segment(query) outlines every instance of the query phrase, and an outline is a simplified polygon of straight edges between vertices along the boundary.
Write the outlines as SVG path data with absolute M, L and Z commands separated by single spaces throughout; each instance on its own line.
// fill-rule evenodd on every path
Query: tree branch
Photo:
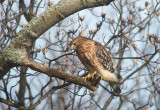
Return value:
M 22 66 L 26 66 L 32 69 L 43 73 L 51 77 L 55 77 L 63 80 L 67 82 L 72 83 L 86 87 L 91 90 L 93 91 L 97 89 L 97 86 L 100 80 L 98 77 L 95 77 L 95 78 L 94 82 L 86 81 L 81 77 L 70 74 L 68 74 L 62 71 L 57 69 L 49 68 L 44 64 L 39 63 L 34 61 L 27 58 L 24 58 L 21 63 Z
M 151 60 L 159 51 L 160 50 L 156 50 L 154 54 L 143 64 L 138 68 L 131 73 L 125 78 L 124 78 L 123 82 L 128 79 L 133 75 L 144 67 L 150 62 L 148 61 L 152 61 Z
M 16 103 L 14 103 L 8 100 L 6 100 L 2 98 L 0 98 L 0 102 L 4 103 L 10 106 L 24 110 L 32 110 L 36 108 L 38 104 L 40 104 L 43 100 L 44 99 L 50 94 L 52 94 L 57 90 L 65 87 L 71 84 L 69 83 L 67 83 L 59 86 L 55 86 L 52 88 L 46 93 L 45 92 L 45 96 L 44 94 L 40 99 L 37 99 L 39 100 L 32 105 L 33 106 L 27 107 L 19 105 Z

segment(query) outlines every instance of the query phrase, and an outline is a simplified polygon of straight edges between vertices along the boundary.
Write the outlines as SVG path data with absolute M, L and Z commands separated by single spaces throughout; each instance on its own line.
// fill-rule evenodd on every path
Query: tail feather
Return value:
M 109 84 L 110 84 L 112 88 L 115 93 L 120 94 L 121 92 L 121 90 L 119 86 L 121 86 L 116 82 L 109 82 Z
M 120 94 L 121 92 L 120 86 L 123 82 L 123 78 L 118 74 L 116 74 L 117 76 L 118 81 L 113 82 L 109 82 L 110 85 L 115 93 Z
M 118 82 L 119 84 L 123 83 L 123 78 L 118 74 L 117 73 Z

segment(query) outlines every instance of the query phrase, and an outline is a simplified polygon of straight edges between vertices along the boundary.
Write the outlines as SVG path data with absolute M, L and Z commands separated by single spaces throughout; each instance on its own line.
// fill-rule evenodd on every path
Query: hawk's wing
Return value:
M 100 44 L 97 42 L 95 42 L 96 50 L 96 55 L 103 66 L 107 69 L 113 73 L 115 72 L 115 69 L 117 65 L 116 64 L 112 57 L 110 56 L 109 52 L 107 52 L 105 48 Z

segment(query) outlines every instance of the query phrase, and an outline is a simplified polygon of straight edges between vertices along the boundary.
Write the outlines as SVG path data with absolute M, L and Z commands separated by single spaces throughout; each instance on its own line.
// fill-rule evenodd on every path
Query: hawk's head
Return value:
M 79 44 L 80 44 L 88 40 L 89 40 L 89 39 L 85 37 L 80 36 L 74 39 L 70 42 L 70 49 L 76 50 L 78 48 Z

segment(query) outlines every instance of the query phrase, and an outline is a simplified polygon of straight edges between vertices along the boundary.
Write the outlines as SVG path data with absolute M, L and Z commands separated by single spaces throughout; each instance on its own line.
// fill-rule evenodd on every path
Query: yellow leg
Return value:
M 95 75 L 97 72 L 96 71 L 92 74 L 89 73 L 86 77 L 83 77 L 83 78 L 85 81 L 91 78 L 94 79 Z
M 91 78 L 92 78 L 96 77 L 94 75 L 98 72 L 95 71 L 91 76 Z
M 86 81 L 92 82 L 90 83 L 94 86 L 98 86 L 99 82 L 101 78 L 101 76 L 97 74 L 96 70 L 95 73 L 94 71 L 91 75 L 90 73 L 85 77 L 82 78 Z
M 86 76 L 82 78 L 86 81 L 89 77 L 90 78 L 91 77 L 90 73 Z

